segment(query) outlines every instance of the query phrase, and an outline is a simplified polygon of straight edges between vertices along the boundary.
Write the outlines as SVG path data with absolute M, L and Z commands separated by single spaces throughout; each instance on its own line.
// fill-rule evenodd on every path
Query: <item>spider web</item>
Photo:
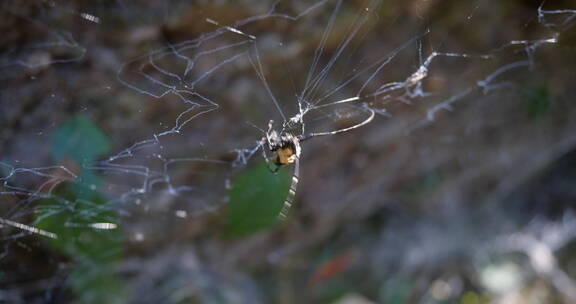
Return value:
M 400 182 L 419 184 L 411 174 L 441 170 L 447 159 L 458 158 L 462 164 L 480 155 L 463 146 L 461 156 L 453 145 L 442 152 L 443 143 L 455 141 L 462 145 L 491 124 L 508 127 L 496 112 L 514 113 L 514 106 L 540 74 L 551 75 L 549 58 L 566 51 L 561 41 L 574 25 L 575 9 L 557 2 L 522 6 L 529 12 L 512 19 L 500 2 L 486 1 L 454 5 L 452 17 L 438 18 L 439 5 L 416 1 L 407 6 L 376 1 L 322 1 L 239 2 L 219 5 L 173 2 L 137 7 L 120 1 L 108 6 L 41 2 L 26 4 L 9 1 L 1 6 L 7 25 L 23 28 L 1 40 L 0 66 L 2 110 L 0 184 L 3 265 L 18 264 L 1 270 L 14 278 L 3 279 L 2 299 L 12 302 L 72 297 L 59 289 L 83 290 L 81 277 L 107 278 L 98 274 L 85 275 L 90 266 L 56 268 L 65 260 L 50 251 L 113 264 L 102 270 L 132 277 L 131 286 L 146 293 L 132 298 L 141 300 L 153 290 L 162 290 L 150 299 L 173 301 L 192 298 L 207 302 L 240 297 L 252 303 L 265 302 L 264 286 L 235 268 L 244 260 L 277 263 L 318 242 L 345 223 L 379 214 L 381 208 L 392 208 L 405 198 Z M 323 228 L 284 242 L 275 242 L 248 259 L 249 251 L 262 245 L 221 244 L 208 228 L 220 221 L 228 203 L 226 194 L 235 175 L 261 159 L 259 142 L 270 119 L 276 128 L 304 135 L 316 135 L 363 125 L 345 134 L 321 137 L 303 144 L 301 214 L 322 223 Z M 533 267 L 556 288 L 566 301 L 574 300 L 574 282 L 555 264 L 555 251 L 571 240 L 573 217 L 565 214 L 559 224 L 539 219 L 520 231 L 501 226 L 491 239 L 485 229 L 478 236 L 483 251 L 525 251 Z M 439 260 L 447 254 L 438 247 L 466 253 L 474 247 L 458 248 L 458 242 L 450 238 L 442 247 L 436 243 L 447 227 L 425 217 L 420 224 L 407 225 L 391 220 L 391 231 L 379 233 L 370 262 L 406 275 L 433 263 L 416 253 L 403 259 L 402 252 L 431 252 Z M 487 179 L 478 187 L 492 203 L 508 195 L 538 170 L 574 147 L 572 112 L 567 110 L 547 132 L 557 132 L 541 157 L 528 158 L 529 151 L 500 153 L 499 161 L 488 162 L 490 174 L 498 174 L 497 165 L 516 169 L 503 183 Z M 447 183 L 474 198 L 473 182 L 484 173 L 479 161 Z M 454 191 L 437 191 L 430 198 L 430 209 L 458 210 Z M 509 138 L 488 139 L 471 147 L 500 146 L 498 140 L 517 142 Z M 119 243 L 137 252 L 123 262 L 118 251 Z M 188 247 L 177 240 L 199 237 L 201 243 Z M 139 257 L 155 266 L 138 270 Z M 178 267 L 182 278 L 169 277 L 170 270 Z M 48 261 L 39 263 L 32 254 L 48 255 Z M 236 248 L 236 256 L 213 251 Z M 84 294 L 80 300 L 90 302 L 99 296 Z M 391 253 L 382 248 L 396 244 L 398 252 Z M 424 149 L 406 148 L 418 140 Z M 410 168 L 410 156 L 423 164 Z M 115 292 L 94 292 L 104 299 Z M 538 100 L 530 115 L 539 116 Z M 216 268 L 219 259 L 227 260 L 221 270 Z M 167 249 L 158 254 L 154 249 L 167 244 Z M 502 18 L 491 27 L 486 20 Z M 515 156 L 527 166 L 508 160 Z M 67 244 L 71 240 L 81 240 L 80 245 Z M 405 238 L 432 241 L 406 242 Z M 500 245 L 509 236 L 512 244 Z M 402 269 L 391 269 L 398 260 Z M 327 193 L 319 189 L 343 189 Z M 220 283 L 227 287 L 215 292 Z M 30 257 L 18 260 L 19 253 Z M 394 162 L 384 160 L 392 154 Z

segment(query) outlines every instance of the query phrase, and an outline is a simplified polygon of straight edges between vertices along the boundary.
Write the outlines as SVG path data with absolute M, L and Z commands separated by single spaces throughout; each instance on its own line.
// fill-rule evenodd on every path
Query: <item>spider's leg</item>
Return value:
M 282 220 L 286 219 L 288 213 L 294 201 L 294 200 L 299 179 L 299 158 L 296 158 L 294 165 L 294 171 L 291 182 L 290 188 L 287 196 L 284 202 L 281 210 L 278 216 L 279 219 Z
M 357 124 L 350 127 L 345 128 L 333 131 L 326 132 L 312 133 L 311 133 L 307 135 L 302 135 L 298 137 L 298 138 L 300 142 L 304 141 L 313 137 L 320 136 L 332 135 L 349 131 L 357 128 L 367 124 L 373 119 L 375 115 L 375 111 L 373 109 L 367 108 L 366 108 L 370 113 L 369 117 L 363 121 Z
M 274 167 L 274 170 L 271 166 L 271 162 L 266 153 L 266 149 L 265 142 L 264 140 L 260 142 L 260 148 L 262 151 L 263 158 L 264 158 L 266 162 L 266 166 L 268 170 L 272 173 L 277 173 L 279 169 L 278 165 Z

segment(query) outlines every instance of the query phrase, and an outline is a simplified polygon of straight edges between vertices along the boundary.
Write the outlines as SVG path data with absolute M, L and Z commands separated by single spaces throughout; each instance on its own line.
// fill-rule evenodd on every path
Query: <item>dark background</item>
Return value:
M 257 47 L 266 78 L 288 119 L 298 113 L 296 96 L 301 90 L 335 3 L 330 1 L 296 20 L 269 16 L 237 28 L 256 37 L 255 42 L 219 52 L 215 49 L 250 39 L 228 31 L 210 37 L 219 27 L 206 21 L 206 17 L 225 25 L 267 13 L 272 3 L 245 1 L 5 1 L 0 5 L 0 115 L 0 217 L 59 234 L 56 241 L 4 224 L 0 257 L 0 301 L 11 303 L 440 303 L 572 303 L 576 301 L 575 228 L 573 210 L 576 199 L 576 109 L 573 105 L 576 58 L 573 2 L 547 1 L 543 10 L 572 9 L 564 14 L 539 14 L 540 1 L 383 1 L 345 1 L 335 15 L 335 23 L 319 58 L 319 66 L 326 66 L 342 41 L 352 38 L 318 91 L 329 92 L 350 75 L 359 75 L 334 95 L 333 101 L 354 96 L 368 80 L 362 69 L 401 50 L 366 87 L 365 93 L 375 92 L 383 83 L 406 81 L 434 50 L 467 56 L 435 58 L 420 86 L 431 95 L 412 96 L 416 87 L 405 83 L 399 89 L 349 106 L 327 108 L 304 117 L 308 131 L 341 129 L 362 120 L 362 105 L 388 111 L 362 128 L 336 135 L 314 138 L 302 144 L 300 179 L 294 205 L 286 222 L 276 222 L 269 208 L 282 202 L 292 166 L 275 176 L 262 169 L 260 151 L 245 164 L 236 163 L 234 149 L 252 148 L 263 134 L 250 123 L 265 130 L 269 120 L 282 121 L 246 54 L 214 71 L 210 68 L 240 52 Z M 180 86 L 168 72 L 187 76 L 188 82 L 209 74 L 185 94 L 162 94 L 168 85 Z M 313 5 L 313 1 L 280 2 L 274 12 L 295 16 Z M 192 119 L 177 132 L 170 132 L 180 114 Z M 184 73 L 186 62 L 176 55 L 192 58 L 201 52 L 190 73 Z M 110 222 L 119 226 L 112 230 L 89 228 L 89 223 Z M 431 108 L 452 99 L 451 108 L 439 110 L 430 121 Z M 485 89 L 477 84 L 491 76 L 496 76 Z M 159 182 L 144 187 L 145 193 L 134 191 L 152 179 Z M 189 92 L 199 93 L 220 107 L 216 107 Z M 355 23 L 366 20 L 352 35 Z M 187 42 L 194 47 L 177 52 Z M 555 42 L 533 42 L 556 37 Z M 522 61 L 519 68 L 505 68 Z M 83 13 L 98 17 L 97 23 Z

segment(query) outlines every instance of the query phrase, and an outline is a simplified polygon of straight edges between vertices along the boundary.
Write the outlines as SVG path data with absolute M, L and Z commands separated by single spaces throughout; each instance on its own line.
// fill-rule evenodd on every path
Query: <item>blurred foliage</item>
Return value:
M 52 154 L 55 161 L 60 162 L 68 158 L 74 161 L 77 165 L 92 164 L 97 158 L 110 150 L 110 143 L 108 139 L 96 125 L 89 119 L 85 116 L 81 115 L 76 115 L 63 123 L 56 131 L 53 136 L 52 149 Z
M 398 304 L 407 303 L 409 299 L 413 285 L 413 282 L 406 278 L 396 277 L 398 278 L 392 278 L 386 281 L 382 286 L 381 292 L 382 292 L 381 298 L 383 299 L 385 303 Z
M 88 118 L 82 115 L 76 115 L 68 120 L 58 127 L 53 136 L 52 145 L 52 157 L 58 163 L 62 163 L 72 162 L 75 167 L 79 169 L 79 176 L 71 190 L 75 192 L 78 197 L 88 201 L 97 198 L 92 195 L 97 193 L 92 189 L 98 188 L 100 181 L 98 177 L 94 174 L 94 170 L 87 169 L 87 167 L 92 166 L 98 158 L 110 150 L 111 145 L 108 139 L 98 127 Z
M 527 95 L 528 109 L 528 114 L 530 119 L 535 120 L 540 120 L 546 117 L 550 110 L 551 104 L 551 94 L 549 90 L 545 87 L 535 87 L 530 90 Z
M 278 215 L 287 196 L 290 184 L 290 176 L 288 173 L 290 166 L 281 169 L 275 174 L 271 174 L 265 161 L 263 161 L 241 173 L 233 180 L 232 186 L 229 192 L 230 202 L 228 206 L 228 211 L 226 233 L 227 237 L 236 237 L 245 236 L 271 227 L 275 225 L 279 222 Z
M 99 229 L 93 226 L 96 223 L 106 223 L 118 225 L 118 218 L 116 211 L 106 206 L 106 201 L 98 193 L 99 178 L 88 167 L 93 165 L 97 158 L 108 151 L 110 147 L 109 140 L 91 120 L 84 116 L 78 115 L 64 122 L 53 134 L 53 157 L 57 162 L 72 161 L 79 170 L 79 177 L 76 182 L 62 182 L 53 191 L 56 197 L 42 200 L 36 209 L 38 227 L 56 234 L 58 238 L 45 240 L 50 246 L 73 260 L 68 281 L 80 303 L 122 303 L 126 301 L 125 287 L 120 277 L 116 275 L 115 268 L 122 258 L 122 235 L 119 229 Z

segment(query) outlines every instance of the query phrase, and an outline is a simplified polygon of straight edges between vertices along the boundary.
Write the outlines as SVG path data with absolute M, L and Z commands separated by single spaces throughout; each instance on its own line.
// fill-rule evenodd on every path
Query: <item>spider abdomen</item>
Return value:
M 300 149 L 299 140 L 293 135 L 288 134 L 282 136 L 278 138 L 276 136 L 276 142 L 271 146 L 271 150 L 277 154 L 274 159 L 274 163 L 278 166 L 282 166 L 290 164 L 295 162 L 300 155 Z

